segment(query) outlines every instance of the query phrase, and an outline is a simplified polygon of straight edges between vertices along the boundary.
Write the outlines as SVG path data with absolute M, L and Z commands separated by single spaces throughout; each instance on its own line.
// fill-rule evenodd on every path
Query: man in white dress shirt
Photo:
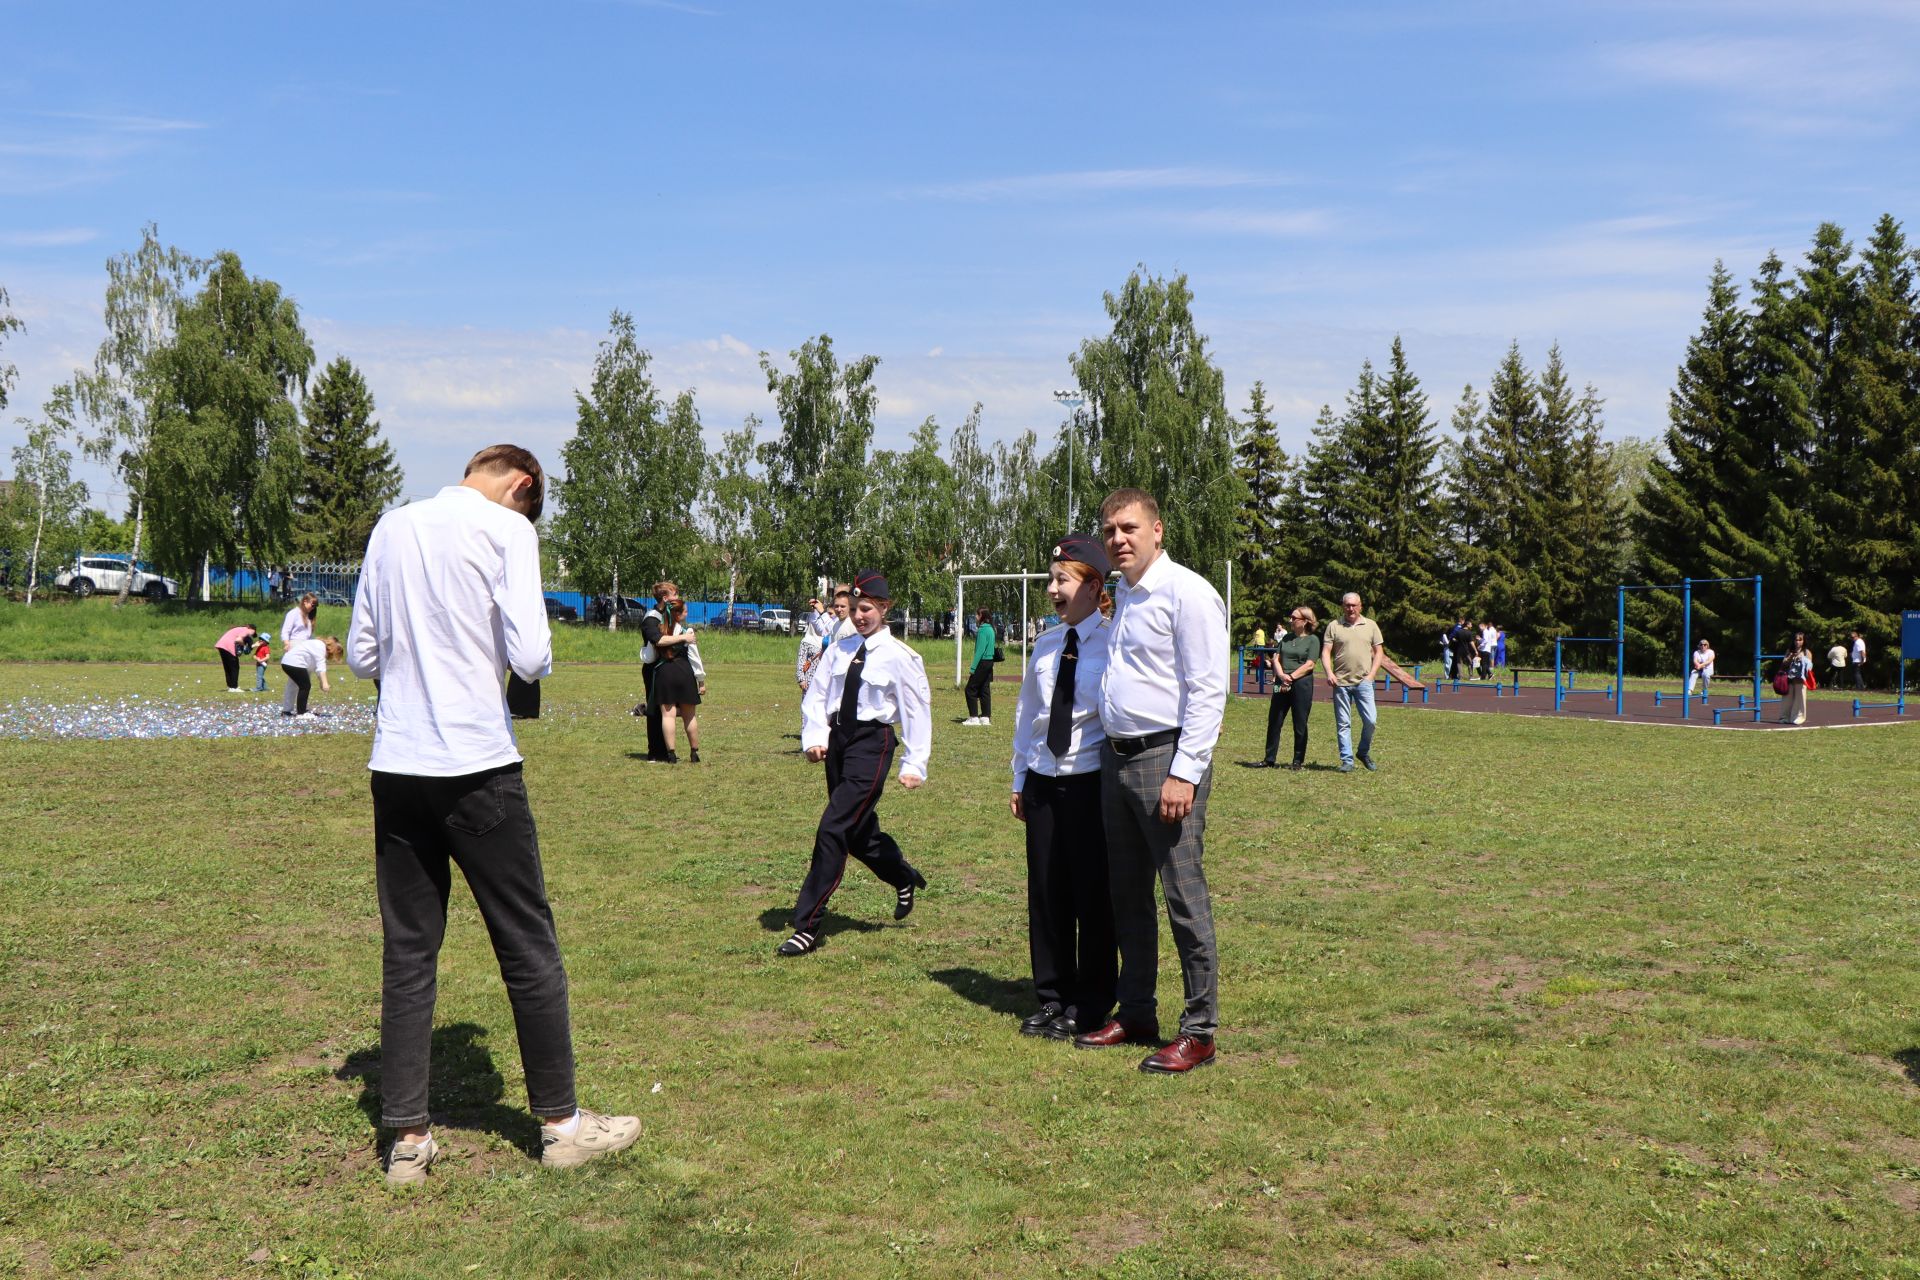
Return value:
M 848 857 L 856 858 L 896 891 L 895 920 L 902 920 L 913 910 L 916 890 L 926 887 L 926 878 L 905 860 L 898 843 L 879 828 L 876 810 L 897 745 L 906 747 L 898 775 L 902 788 L 915 790 L 925 781 L 930 753 L 930 691 L 921 656 L 891 634 L 884 619 L 892 597 L 886 579 L 870 569 L 855 575 L 851 633 L 828 649 L 817 666 L 803 702 L 803 750 L 808 761 L 825 764 L 829 799 L 818 824 L 811 864 L 792 915 L 793 934 L 776 949 L 782 957 L 802 956 L 818 948 L 826 905 L 843 878 Z
M 1153 884 L 1157 873 L 1181 966 L 1185 999 L 1178 1038 L 1142 1061 L 1142 1071 L 1177 1074 L 1212 1062 L 1218 1020 L 1217 951 L 1202 857 L 1212 758 L 1225 708 L 1229 651 L 1225 606 L 1209 582 L 1163 553 L 1164 530 L 1156 499 L 1142 490 L 1126 488 L 1111 493 L 1100 508 L 1101 532 L 1112 565 L 1121 573 L 1101 695 L 1101 717 L 1107 738 L 1102 757 L 1102 798 L 1109 852 L 1109 877 L 1120 963 L 1116 1013 L 1104 1027 L 1075 1037 L 1075 1047 L 1092 1049 L 1159 1040 L 1156 1004 L 1157 942 Z
M 531 1109 L 542 1121 L 542 1163 L 566 1168 L 632 1145 L 640 1125 L 634 1116 L 603 1117 L 577 1108 L 567 986 L 502 682 L 508 672 L 534 682 L 551 671 L 551 635 L 543 601 L 536 527 L 544 496 L 544 475 L 534 455 L 516 446 L 495 444 L 473 456 L 461 484 L 385 514 L 374 530 L 364 559 L 347 645 L 347 659 L 356 676 L 381 682 L 371 759 L 378 895 L 384 934 L 381 1048 L 382 1124 L 397 1134 L 387 1156 L 387 1181 L 398 1186 L 423 1181 L 438 1152 L 429 1127 L 428 1081 L 438 953 L 444 937 L 452 867 L 458 865 L 486 922 L 513 1010 Z

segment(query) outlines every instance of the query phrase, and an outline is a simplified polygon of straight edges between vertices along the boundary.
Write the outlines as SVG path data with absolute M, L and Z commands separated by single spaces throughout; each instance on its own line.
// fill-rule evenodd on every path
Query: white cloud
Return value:
M 132 114 L 64 111 L 40 111 L 33 114 L 43 118 L 73 121 L 91 125 L 111 132 L 132 133 L 164 133 L 199 130 L 208 127 L 205 122 L 179 118 L 156 117 Z
M 1076 171 L 986 178 L 905 188 L 895 194 L 904 198 L 986 202 L 995 200 L 1066 198 L 1092 193 L 1126 191 L 1207 190 L 1272 187 L 1292 184 L 1296 179 L 1276 173 L 1243 170 L 1190 167 L 1165 167 Z
M 39 231 L 0 231 L 0 247 L 13 248 L 46 248 L 69 247 L 90 243 L 99 238 L 100 232 L 92 228 L 61 228 Z
M 1236 209 L 1209 209 L 1197 211 L 1152 215 L 1153 220 L 1175 227 L 1198 232 L 1289 239 L 1321 235 L 1333 229 L 1337 220 L 1330 211 L 1322 209 L 1280 210 Z

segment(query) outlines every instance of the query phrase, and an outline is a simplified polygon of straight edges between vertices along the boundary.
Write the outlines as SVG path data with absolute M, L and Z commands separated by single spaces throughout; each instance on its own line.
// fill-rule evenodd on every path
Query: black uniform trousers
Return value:
M 1056 1005 L 1083 1030 L 1103 1026 L 1113 1008 L 1118 962 L 1109 885 L 1100 773 L 1051 777 L 1029 770 L 1021 792 L 1025 815 L 1030 954 L 1035 992 L 1041 1006 Z
M 1313 699 L 1315 682 L 1312 674 L 1293 680 L 1291 689 L 1275 688 L 1270 697 L 1264 756 L 1265 763 L 1276 764 L 1283 724 L 1290 713 L 1293 720 L 1293 763 L 1304 763 L 1308 740 L 1308 725 Z
M 653 694 L 656 671 L 660 663 L 642 663 L 642 670 L 646 715 L 647 757 L 651 760 L 663 760 L 667 752 L 661 718 L 661 709 Z
M 876 810 L 898 742 L 892 724 L 857 720 L 850 729 L 836 722 L 831 726 L 825 764 L 828 802 L 819 821 L 810 869 L 803 883 L 792 919 L 793 929 L 817 934 L 828 901 L 842 880 L 849 855 L 865 864 L 877 877 L 897 890 L 912 883 L 913 873 L 895 840 L 880 830 Z

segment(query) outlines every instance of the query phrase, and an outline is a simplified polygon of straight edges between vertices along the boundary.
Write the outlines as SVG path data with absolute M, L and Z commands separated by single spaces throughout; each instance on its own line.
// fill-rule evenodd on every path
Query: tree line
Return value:
M 38 419 L 21 419 L 28 443 L 14 452 L 15 481 L 0 516 L 0 548 L 13 586 L 23 589 L 30 577 L 48 577 L 81 550 L 119 550 L 187 578 L 207 566 L 358 559 L 375 521 L 400 493 L 403 475 L 379 429 L 371 392 L 352 362 L 340 357 L 319 371 L 296 304 L 275 282 L 249 274 L 233 252 L 202 260 L 163 243 L 150 223 L 137 250 L 110 258 L 104 302 L 106 333 L 92 365 L 53 389 Z M 108 467 L 127 495 L 126 529 L 86 506 L 90 494 L 71 474 L 76 449 Z M 0 291 L 0 339 L 21 328 Z M 11 366 L 0 372 L 0 409 L 11 381 Z
M 1236 641 L 1304 602 L 1328 618 L 1343 591 L 1361 591 L 1396 654 L 1422 660 L 1457 614 L 1501 624 L 1521 665 L 1549 663 L 1554 635 L 1612 636 L 1617 583 L 1765 576 L 1761 646 L 1774 653 L 1791 627 L 1824 646 L 1860 625 L 1885 676 L 1902 608 L 1920 605 L 1920 322 L 1913 249 L 1888 215 L 1858 255 L 1838 226 L 1822 225 L 1798 268 L 1770 254 L 1745 293 L 1716 263 L 1701 324 L 1678 368 L 1663 440 L 1606 439 L 1601 392 L 1576 380 L 1557 344 L 1532 363 L 1517 344 L 1440 419 L 1400 339 L 1360 370 L 1340 406 L 1326 405 L 1297 457 L 1283 449 L 1262 382 L 1238 418 L 1226 406 L 1223 375 L 1195 323 L 1189 281 L 1136 270 L 1104 300 L 1108 326 L 1066 356 L 1078 403 L 1056 428 L 989 442 L 981 404 L 948 426 L 928 416 L 898 449 L 873 447 L 879 358 L 842 353 L 825 333 L 760 361 L 773 421 L 751 416 L 707 447 L 696 389 L 659 387 L 631 315 L 614 311 L 557 461 L 548 542 L 554 574 L 587 593 L 644 594 L 658 577 L 724 586 L 729 597 L 796 601 L 861 564 L 881 569 L 916 613 L 946 608 L 957 573 L 1034 571 L 1062 531 L 1093 529 L 1098 498 L 1114 487 L 1137 484 L 1162 498 L 1171 555 L 1219 582 L 1232 560 Z M 227 253 L 202 261 L 163 246 L 149 226 L 138 250 L 108 263 L 107 334 L 94 365 L 57 390 L 26 433 L 3 531 L 11 547 L 31 524 L 87 528 L 66 441 L 111 464 L 128 492 L 132 542 L 169 569 L 307 554 L 352 560 L 401 484 L 363 377 L 343 358 L 310 379 L 314 358 L 292 299 Z M 1681 628 L 1678 592 L 1654 590 L 1629 597 L 1629 659 L 1640 671 L 1673 666 Z M 1731 656 L 1752 646 L 1752 603 L 1743 588 L 1697 590 L 1695 625 Z M 0 292 L 0 343 L 19 330 Z M 0 361 L 0 407 L 13 382 Z
M 1674 670 L 1680 662 L 1682 579 L 1764 577 L 1759 647 L 1775 655 L 1796 628 L 1820 651 L 1862 628 L 1876 678 L 1890 678 L 1902 609 L 1920 607 L 1920 305 L 1915 286 L 1916 253 L 1889 214 L 1858 256 L 1838 226 L 1823 223 L 1797 270 L 1770 254 L 1751 283 L 1746 306 L 1725 264 L 1714 264 L 1701 328 L 1689 343 L 1669 397 L 1668 427 L 1661 442 L 1603 439 L 1602 398 L 1590 384 L 1576 391 L 1557 345 L 1530 371 L 1516 343 L 1480 389 L 1465 387 L 1443 433 L 1397 338 L 1382 372 L 1364 363 L 1342 409 L 1324 408 L 1302 457 L 1280 448 L 1261 384 L 1256 384 L 1240 430 L 1237 461 L 1247 489 L 1239 524 L 1237 628 L 1270 627 L 1294 604 L 1309 603 L 1325 618 L 1343 591 L 1360 590 L 1395 650 L 1419 659 L 1437 654 L 1440 630 L 1460 613 L 1503 625 L 1521 664 L 1551 663 L 1554 636 L 1614 636 L 1617 583 L 1669 584 L 1672 589 L 1628 593 L 1626 640 L 1633 670 Z M 1711 635 L 1727 659 L 1752 652 L 1755 628 L 1750 587 L 1709 585 L 1694 591 L 1693 635 Z

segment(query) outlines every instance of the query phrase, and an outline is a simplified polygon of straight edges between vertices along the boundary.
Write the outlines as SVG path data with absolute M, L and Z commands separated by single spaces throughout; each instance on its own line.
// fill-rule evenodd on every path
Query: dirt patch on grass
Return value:
M 1498 995 L 1510 1000 L 1529 998 L 1546 986 L 1547 979 L 1541 975 L 1539 964 L 1525 957 L 1510 955 L 1493 960 L 1477 960 L 1468 962 L 1464 969 L 1469 986 L 1484 995 Z

